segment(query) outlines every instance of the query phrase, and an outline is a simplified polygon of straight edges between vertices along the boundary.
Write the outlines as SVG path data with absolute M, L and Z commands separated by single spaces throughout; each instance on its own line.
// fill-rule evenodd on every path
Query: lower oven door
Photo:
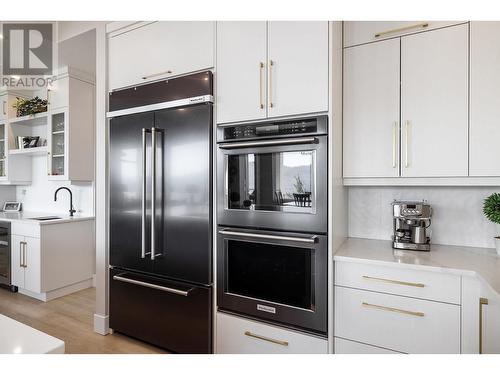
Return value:
M 327 325 L 327 237 L 320 235 L 309 235 L 285 232 L 255 231 L 225 227 L 220 227 L 218 234 L 217 283 L 217 300 L 219 309 L 270 321 L 285 325 L 326 335 Z
M 319 135 L 312 137 L 304 137 L 248 142 L 219 143 L 217 158 L 217 208 L 219 225 L 239 226 L 258 229 L 281 230 L 311 233 L 327 233 L 327 135 Z

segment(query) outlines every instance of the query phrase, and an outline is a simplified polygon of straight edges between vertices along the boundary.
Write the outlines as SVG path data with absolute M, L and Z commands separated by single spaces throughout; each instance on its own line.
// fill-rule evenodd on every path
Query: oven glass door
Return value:
M 226 293 L 242 296 L 308 310 L 314 310 L 314 280 L 315 268 L 314 249 L 288 246 L 258 242 L 251 242 L 229 239 L 227 243 L 226 278 Z
M 296 150 L 294 151 L 284 151 L 260 153 L 241 153 L 225 155 L 226 173 L 226 209 L 309 213 L 314 215 L 316 208 L 315 176 L 316 168 L 316 150 Z

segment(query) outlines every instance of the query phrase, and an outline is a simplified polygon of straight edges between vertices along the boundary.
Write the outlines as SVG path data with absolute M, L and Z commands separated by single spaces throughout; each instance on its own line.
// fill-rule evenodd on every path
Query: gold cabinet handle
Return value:
M 426 28 L 430 25 L 429 24 L 428 22 L 422 22 L 424 23 L 420 23 L 412 25 L 399 28 L 392 29 L 376 33 L 375 33 L 374 37 L 377 38 L 389 34 L 398 33 L 410 30 L 416 28 Z
M 2 103 L 2 107 L 3 115 L 7 115 L 6 110 L 6 102 L 5 99 Z
M 397 167 L 397 137 L 398 123 L 396 120 L 393 124 L 393 144 L 392 163 L 392 167 L 395 168 Z
M 27 268 L 28 267 L 27 262 L 27 242 L 23 242 L 24 258 L 24 268 Z
M 270 108 L 274 108 L 274 104 L 272 100 L 273 96 L 272 91 L 272 74 L 274 63 L 274 61 L 270 59 L 269 64 L 269 104 Z
M 488 304 L 489 303 L 488 299 L 484 298 L 480 298 L 479 303 L 479 354 L 483 354 L 483 306 Z
M 160 72 L 145 76 L 142 77 L 143 80 L 147 80 L 147 79 L 155 77 L 164 75 L 165 74 L 172 74 L 172 72 L 171 70 L 167 70 L 167 71 Z
M 244 334 L 249 337 L 255 338 L 261 340 L 276 344 L 283 346 L 287 346 L 290 344 L 286 341 L 279 340 L 271 338 L 270 338 L 256 334 L 253 333 L 249 331 L 245 331 Z
M 261 62 L 259 64 L 259 83 L 260 81 L 259 91 L 260 109 L 264 109 L 263 94 L 263 78 L 264 68 L 264 64 L 265 63 Z
M 425 314 L 421 312 L 417 312 L 406 310 L 384 306 L 362 302 L 362 306 L 369 308 L 372 308 L 386 311 L 399 313 L 402 314 L 423 317 L 425 316 Z
M 47 89 L 47 102 L 49 106 L 50 104 L 50 96 L 51 90 L 49 89 Z
M 23 241 L 20 241 L 19 246 L 19 252 L 20 260 L 19 267 L 23 268 L 24 267 L 23 256 L 24 258 L 23 245 Z
M 410 121 L 405 121 L 405 168 L 408 168 L 409 166 L 409 152 L 408 150 L 409 146 L 409 142 L 410 134 L 409 136 L 410 126 Z
M 421 283 L 416 283 L 401 281 L 374 277 L 363 275 L 362 278 L 368 280 L 382 282 L 386 283 L 402 285 L 407 286 L 422 288 L 426 285 Z

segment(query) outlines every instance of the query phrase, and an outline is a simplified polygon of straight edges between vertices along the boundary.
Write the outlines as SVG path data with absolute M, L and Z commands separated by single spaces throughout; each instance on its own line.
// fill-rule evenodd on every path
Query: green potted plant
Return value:
M 485 199 L 483 207 L 483 212 L 487 219 L 496 224 L 497 224 L 497 234 L 498 234 L 495 238 L 495 243 L 497 254 L 500 255 L 500 193 L 494 193 Z

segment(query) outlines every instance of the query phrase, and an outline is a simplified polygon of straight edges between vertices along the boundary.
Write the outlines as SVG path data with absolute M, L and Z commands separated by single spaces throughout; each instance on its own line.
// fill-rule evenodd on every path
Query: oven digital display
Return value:
M 278 136 L 299 134 L 316 132 L 318 127 L 316 119 L 306 119 L 294 121 L 276 123 L 254 124 L 243 125 L 226 127 L 224 130 L 224 140 L 258 138 L 263 137 Z

